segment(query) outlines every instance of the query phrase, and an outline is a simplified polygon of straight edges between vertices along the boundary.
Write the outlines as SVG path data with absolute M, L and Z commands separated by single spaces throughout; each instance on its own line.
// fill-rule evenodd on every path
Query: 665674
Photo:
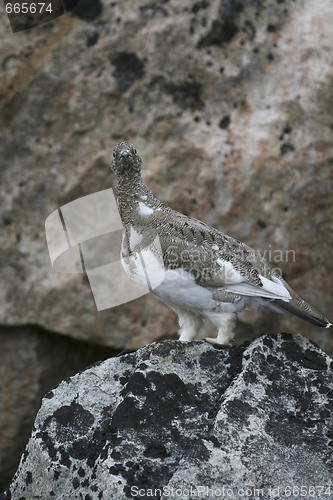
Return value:
M 15 13 L 17 14 L 22 13 L 28 13 L 32 14 L 46 12 L 52 13 L 52 5 L 50 2 L 49 4 L 43 3 L 31 3 L 25 2 L 23 3 L 7 3 L 6 6 L 6 11 L 8 14 Z

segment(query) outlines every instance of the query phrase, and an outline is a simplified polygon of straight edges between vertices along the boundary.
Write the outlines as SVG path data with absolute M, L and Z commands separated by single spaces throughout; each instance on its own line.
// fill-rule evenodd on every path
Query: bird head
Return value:
M 113 172 L 117 175 L 129 177 L 134 176 L 140 175 L 142 166 L 142 161 L 133 145 L 127 141 L 123 141 L 118 143 L 113 152 L 113 158 L 111 164 L 111 168 Z

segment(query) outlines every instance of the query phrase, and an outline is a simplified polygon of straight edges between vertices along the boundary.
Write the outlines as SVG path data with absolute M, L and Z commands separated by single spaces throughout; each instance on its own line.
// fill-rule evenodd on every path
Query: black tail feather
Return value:
M 282 311 L 280 312 L 288 313 L 296 316 L 310 323 L 322 328 L 327 328 L 331 326 L 331 324 L 326 318 L 322 317 L 316 317 L 311 315 L 311 314 L 301 310 L 290 302 L 286 302 L 279 299 L 274 301 L 274 305 L 278 306 Z

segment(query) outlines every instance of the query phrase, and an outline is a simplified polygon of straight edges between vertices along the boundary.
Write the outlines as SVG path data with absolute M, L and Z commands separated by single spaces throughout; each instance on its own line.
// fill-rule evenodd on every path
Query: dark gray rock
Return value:
M 36 419 L 32 435 L 10 488 L 0 499 L 84 499 L 169 498 L 172 491 L 176 498 L 204 498 L 207 486 L 214 491 L 208 498 L 232 497 L 239 498 L 252 491 L 252 497 L 273 498 L 273 489 L 279 488 L 280 497 L 298 498 L 303 486 L 303 498 L 321 498 L 320 487 L 324 486 L 327 493 L 333 494 L 333 427 L 331 415 L 333 400 L 333 381 L 332 360 L 312 342 L 299 335 L 280 334 L 276 336 L 266 336 L 240 347 L 219 348 L 204 342 L 181 343 L 172 341 L 151 344 L 136 352 L 102 362 L 64 381 L 45 398 Z
M 99 346 L 60 335 L 32 326 L 23 327 L 0 327 L 0 488 L 0 492 L 7 488 L 16 470 L 23 452 L 28 441 L 35 418 L 40 407 L 43 395 L 55 387 L 66 377 L 71 376 L 100 359 L 105 359 L 118 353 L 109 347 Z

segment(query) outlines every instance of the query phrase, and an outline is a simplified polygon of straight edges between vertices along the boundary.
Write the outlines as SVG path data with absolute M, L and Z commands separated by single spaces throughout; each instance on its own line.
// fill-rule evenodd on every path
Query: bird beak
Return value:
M 131 156 L 131 155 L 130 151 L 126 150 L 125 150 L 121 152 L 120 157 L 126 158 L 130 156 Z

